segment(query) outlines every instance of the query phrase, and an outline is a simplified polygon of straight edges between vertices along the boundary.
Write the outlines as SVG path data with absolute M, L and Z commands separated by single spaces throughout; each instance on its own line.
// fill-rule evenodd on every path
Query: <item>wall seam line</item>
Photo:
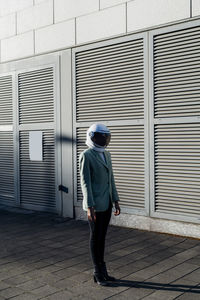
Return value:
M 125 15 L 126 19 L 126 34 L 128 31 L 128 23 L 127 25 L 128 21 L 127 16 L 128 15 L 127 10 L 127 2 L 125 3 L 126 11 L 126 17 Z
M 16 28 L 15 33 L 17 36 L 17 12 L 15 12 L 15 24 Z
M 33 31 L 33 46 L 34 56 L 36 52 L 35 49 L 35 28 Z
M 77 45 L 77 18 L 75 16 L 75 45 Z
M 53 24 L 55 24 L 55 1 L 53 0 Z

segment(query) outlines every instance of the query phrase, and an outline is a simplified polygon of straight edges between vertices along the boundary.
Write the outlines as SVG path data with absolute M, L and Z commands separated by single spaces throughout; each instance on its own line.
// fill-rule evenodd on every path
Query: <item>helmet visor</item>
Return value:
M 110 133 L 106 133 L 94 132 L 93 137 L 91 137 L 91 140 L 96 144 L 103 147 L 108 146 L 109 143 L 111 139 L 111 135 Z

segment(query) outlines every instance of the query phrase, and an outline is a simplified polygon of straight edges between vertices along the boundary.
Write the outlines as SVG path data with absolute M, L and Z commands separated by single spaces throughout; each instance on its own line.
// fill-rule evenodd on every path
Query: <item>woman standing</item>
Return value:
M 101 285 L 107 285 L 107 281 L 113 281 L 116 279 L 108 275 L 104 258 L 105 238 L 112 211 L 113 203 L 115 204 L 115 210 L 114 215 L 116 216 L 120 214 L 119 199 L 114 180 L 112 168 L 111 156 L 109 152 L 105 150 L 109 143 L 111 138 L 110 130 L 104 124 L 93 124 L 88 130 L 86 144 L 89 148 L 81 153 L 80 158 L 80 168 L 81 184 L 83 195 L 83 208 L 87 213 L 90 230 L 90 249 L 92 260 L 94 267 L 94 281 Z

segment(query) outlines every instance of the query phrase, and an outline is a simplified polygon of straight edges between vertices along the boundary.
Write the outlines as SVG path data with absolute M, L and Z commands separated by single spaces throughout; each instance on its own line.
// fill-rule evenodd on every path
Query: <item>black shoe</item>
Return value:
M 103 286 L 107 286 L 108 285 L 106 281 L 105 281 L 103 276 L 98 274 L 94 274 L 93 276 L 94 282 L 98 284 L 99 285 Z
M 108 274 L 105 262 L 103 262 L 103 264 L 102 262 L 100 266 L 101 270 L 102 275 L 103 273 L 104 280 L 109 281 L 115 281 L 117 280 L 113 277 L 108 275 Z
M 93 278 L 95 283 L 99 284 L 97 285 L 106 286 L 107 284 L 107 282 L 106 282 L 102 273 L 100 265 L 98 264 L 99 265 L 95 265 L 94 268 Z

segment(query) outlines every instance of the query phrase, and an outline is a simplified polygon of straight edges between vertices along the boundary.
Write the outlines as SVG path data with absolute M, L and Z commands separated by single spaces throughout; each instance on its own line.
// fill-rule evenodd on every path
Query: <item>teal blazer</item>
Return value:
M 109 208 L 110 199 L 112 203 L 119 200 L 119 199 L 114 180 L 113 172 L 112 167 L 111 156 L 109 152 L 107 151 L 104 152 L 105 156 L 106 164 L 100 156 L 98 152 L 92 149 L 87 149 L 81 153 L 79 160 L 80 164 L 80 169 L 81 185 L 83 196 L 83 209 L 87 211 L 88 207 L 94 207 L 95 211 L 105 211 Z

